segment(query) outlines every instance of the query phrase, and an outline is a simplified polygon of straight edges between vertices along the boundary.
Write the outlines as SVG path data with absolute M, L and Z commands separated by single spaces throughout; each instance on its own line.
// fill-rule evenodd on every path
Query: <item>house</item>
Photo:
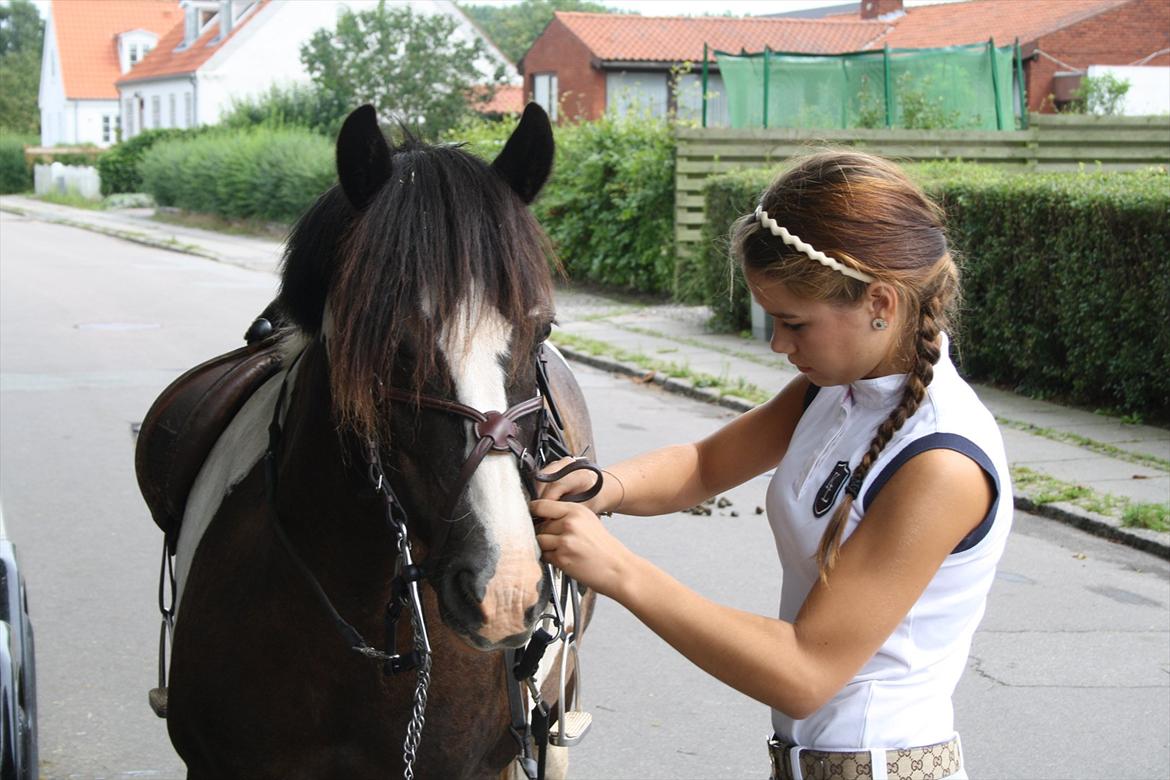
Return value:
M 861 50 L 883 34 L 887 25 L 873 20 L 835 21 L 716 17 L 658 17 L 588 13 L 558 12 L 522 58 L 525 94 L 548 110 L 553 119 L 596 119 L 608 111 L 622 112 L 635 105 L 658 116 L 675 109 L 681 118 L 698 119 L 702 109 L 701 65 L 706 44 L 710 70 L 707 89 L 714 96 L 708 108 L 710 125 L 726 124 L 726 111 L 713 51 L 762 51 L 766 45 L 775 50 L 830 54 Z M 669 88 L 676 79 L 678 89 Z
M 181 0 L 182 16 L 135 69 L 117 81 L 124 137 L 130 138 L 146 129 L 185 127 L 217 123 L 235 102 L 263 94 L 273 87 L 309 82 L 309 76 L 300 59 L 300 48 L 318 29 L 334 27 L 341 14 L 376 8 L 378 0 L 345 0 L 341 2 L 307 2 L 303 0 Z M 458 34 L 466 39 L 483 36 L 451 0 L 407 0 L 416 13 L 447 14 L 458 22 Z M 487 39 L 489 55 L 478 67 L 486 76 L 502 63 L 510 81 L 520 82 L 515 68 Z
M 998 46 L 1019 39 L 1024 66 L 1029 111 L 1054 111 L 1052 94 L 1057 105 L 1068 99 L 1090 65 L 1119 65 L 1170 66 L 1170 2 L 1159 0 L 972 0 L 964 3 L 907 8 L 901 17 L 891 20 L 891 30 L 875 48 L 887 43 L 891 48 L 919 48 L 974 43 L 993 38 Z M 866 2 L 885 3 L 894 14 L 901 10 L 901 0 L 862 0 Z
M 708 68 L 708 125 L 727 125 L 727 111 L 714 52 L 764 51 L 830 54 L 889 48 L 932 48 L 994 41 L 998 47 L 1020 41 L 1029 111 L 1054 110 L 1049 95 L 1061 100 L 1090 65 L 1170 65 L 1170 3 L 1162 0 L 975 0 L 905 8 L 901 0 L 862 0 L 848 12 L 814 17 L 660 17 L 558 12 L 521 60 L 525 94 L 554 113 L 559 108 L 568 118 L 595 119 L 608 111 L 623 111 L 633 103 L 658 116 L 674 109 L 682 119 L 697 119 L 701 110 L 700 66 L 706 51 Z
M 41 120 L 41 145 L 48 147 L 61 144 L 109 146 L 118 139 L 119 105 L 115 82 L 146 56 L 163 34 L 182 18 L 178 0 L 52 0 L 46 21 L 38 102 Z

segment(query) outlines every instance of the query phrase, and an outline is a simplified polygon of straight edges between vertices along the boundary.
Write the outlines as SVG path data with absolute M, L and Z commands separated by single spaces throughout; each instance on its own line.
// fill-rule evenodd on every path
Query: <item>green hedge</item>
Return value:
M 172 206 L 195 212 L 213 213 L 228 219 L 254 219 L 291 222 L 323 191 L 335 181 L 334 146 L 325 138 L 305 130 L 258 128 L 207 133 L 192 139 L 161 141 L 145 153 L 140 165 L 143 187 L 162 206 Z
M 97 167 L 101 180 L 101 195 L 106 196 L 117 193 L 143 192 L 142 178 L 139 167 L 145 153 L 156 144 L 162 141 L 197 137 L 206 132 L 206 127 L 193 129 L 154 129 L 144 131 L 135 136 L 112 147 L 98 158 Z
M 607 118 L 595 122 L 566 125 L 555 128 L 556 154 L 554 172 L 534 208 L 571 278 L 649 293 L 671 293 L 674 279 L 674 242 L 673 233 L 675 144 L 669 124 L 662 121 L 636 118 Z M 472 151 L 489 160 L 498 154 L 515 124 L 483 121 L 451 131 L 449 140 L 467 141 Z
M 27 165 L 24 154 L 24 147 L 31 145 L 36 145 L 40 141 L 36 137 L 9 135 L 0 135 L 0 193 L 4 194 L 25 192 L 33 190 L 33 175 L 31 167 Z
M 964 307 L 961 324 L 964 374 L 1033 394 L 1164 419 L 1170 406 L 1170 329 L 1165 325 L 1170 306 L 1170 177 L 1162 170 L 1127 173 L 1019 173 L 971 164 L 939 163 L 910 166 L 909 171 L 946 208 L 952 245 L 961 253 L 964 266 Z M 711 178 L 706 190 L 705 254 L 701 259 L 715 295 L 709 301 L 720 324 L 738 329 L 749 325 L 747 293 L 740 282 L 728 302 L 727 231 L 733 218 L 751 209 L 775 171 L 745 171 Z

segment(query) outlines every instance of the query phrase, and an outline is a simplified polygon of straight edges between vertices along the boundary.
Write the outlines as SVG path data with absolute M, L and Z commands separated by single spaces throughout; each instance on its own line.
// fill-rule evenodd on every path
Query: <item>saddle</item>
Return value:
M 260 319 L 255 322 L 246 335 L 248 345 L 211 359 L 185 372 L 165 389 L 151 406 L 140 427 L 136 444 L 135 465 L 139 487 L 155 522 L 165 534 L 168 552 L 174 554 L 189 493 L 210 451 L 226 427 L 254 392 L 282 368 L 278 338 L 267 321 Z

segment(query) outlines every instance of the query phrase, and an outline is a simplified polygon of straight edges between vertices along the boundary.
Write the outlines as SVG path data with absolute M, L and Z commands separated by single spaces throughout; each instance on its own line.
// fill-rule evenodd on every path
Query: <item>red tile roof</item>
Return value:
M 892 48 L 926 48 L 985 42 L 992 37 L 998 45 L 1010 44 L 1017 36 L 1023 44 L 1040 37 L 1131 1 L 1131 0 L 968 0 L 968 2 L 913 7 L 906 9 L 906 15 L 892 21 L 892 31 L 873 48 L 888 44 Z
M 712 50 L 759 53 L 766 47 L 779 52 L 836 53 L 883 48 L 928 48 L 984 42 L 991 37 L 1004 46 L 1018 37 L 1023 44 L 1133 0 L 968 0 L 962 2 L 912 7 L 893 19 L 861 21 L 856 14 L 840 14 L 816 19 L 782 18 L 689 17 L 647 17 L 631 15 L 559 12 L 554 15 L 601 60 L 671 62 L 701 59 L 704 42 Z
M 182 20 L 162 37 L 155 48 L 124 77 L 118 80 L 118 85 L 193 73 L 217 52 L 221 47 L 261 13 L 269 0 L 260 0 L 245 17 L 237 21 L 225 39 L 214 41 L 220 33 L 219 21 L 212 22 L 204 33 L 188 47 L 178 50 L 184 38 L 185 26 Z
M 554 15 L 601 60 L 674 62 L 701 60 L 705 42 L 711 49 L 737 53 L 743 50 L 759 53 L 766 45 L 775 51 L 818 53 L 837 53 L 860 50 L 887 30 L 887 25 L 880 21 L 800 19 L 773 19 L 718 17 L 664 17 L 566 12 L 558 12 Z
M 117 44 L 117 35 L 137 29 L 147 30 L 161 36 L 183 18 L 177 0 L 57 0 L 53 0 L 50 7 L 66 97 L 70 99 L 118 99 L 115 83 L 121 75 Z
M 523 108 L 523 87 L 516 85 L 505 85 L 498 87 L 492 99 L 485 104 L 474 104 L 475 111 L 484 114 L 520 113 Z

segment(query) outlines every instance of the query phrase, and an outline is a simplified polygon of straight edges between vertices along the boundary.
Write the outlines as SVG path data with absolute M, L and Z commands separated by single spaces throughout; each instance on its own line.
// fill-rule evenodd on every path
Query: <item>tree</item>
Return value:
M 0 5 L 0 129 L 17 133 L 39 133 L 39 110 L 37 104 L 38 97 L 44 25 L 36 8 L 29 0 L 12 0 L 7 5 Z
M 614 13 L 604 5 L 586 0 L 523 0 L 518 4 L 505 7 L 466 5 L 460 7 L 487 35 L 514 64 L 520 60 L 552 19 L 555 11 Z
M 388 8 L 384 0 L 375 9 L 356 13 L 346 12 L 340 17 L 335 30 L 319 29 L 301 49 L 301 59 L 318 90 L 333 104 L 327 108 L 340 115 L 362 103 L 372 103 L 384 122 L 392 117 L 411 125 L 420 125 L 420 134 L 432 138 L 461 122 L 472 110 L 472 102 L 489 102 L 506 74 L 501 64 L 488 79 L 477 69 L 477 62 L 487 60 L 487 48 L 480 38 L 469 44 L 457 38 L 457 22 L 445 14 L 415 14 L 409 6 Z

